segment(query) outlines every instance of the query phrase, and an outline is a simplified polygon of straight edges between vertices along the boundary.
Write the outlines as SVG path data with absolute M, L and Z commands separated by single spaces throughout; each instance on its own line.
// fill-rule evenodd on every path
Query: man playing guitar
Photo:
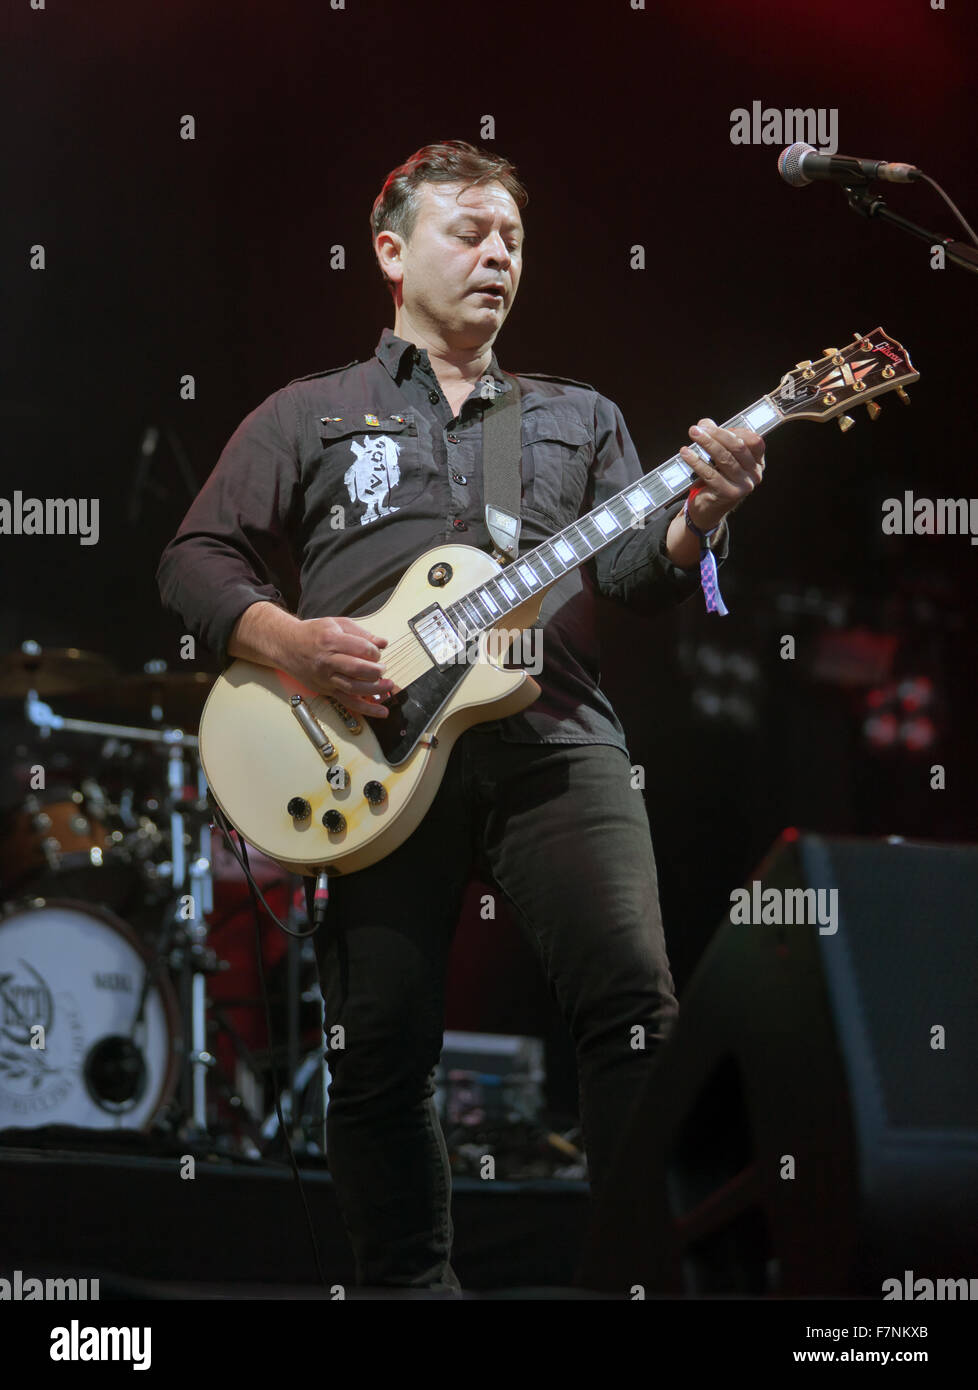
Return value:
M 331 881 L 326 927 L 315 939 L 328 1024 L 342 1025 L 344 1046 L 329 1051 L 328 1159 L 362 1285 L 459 1291 L 451 1261 L 450 1168 L 433 1101 L 432 1075 L 442 1047 L 446 962 L 465 886 L 473 865 L 498 888 L 537 952 L 576 1045 L 583 1128 L 593 1194 L 601 1188 L 631 1107 L 678 1012 L 659 910 L 656 870 L 645 807 L 630 778 L 630 759 L 620 723 L 599 684 L 598 598 L 654 613 L 697 593 L 704 535 L 721 565 L 728 549 L 726 515 L 763 480 L 764 450 L 760 434 L 700 419 L 680 455 L 699 479 L 684 516 L 682 499 L 552 585 L 540 614 L 542 695 L 528 710 L 467 729 L 456 742 L 434 801 L 414 832 L 381 862 Z M 396 683 L 385 668 L 385 643 L 352 616 L 377 608 L 418 554 L 444 540 L 489 549 L 482 481 L 482 415 L 511 383 L 498 366 L 493 346 L 514 302 L 522 274 L 524 190 L 508 161 L 459 141 L 426 146 L 388 176 L 371 218 L 375 254 L 394 300 L 394 320 L 369 360 L 303 379 L 275 392 L 240 425 L 160 562 L 162 600 L 218 655 L 280 669 L 362 717 L 383 720 Z M 643 475 L 618 406 L 589 386 L 561 378 L 519 374 L 523 480 L 521 554 Z

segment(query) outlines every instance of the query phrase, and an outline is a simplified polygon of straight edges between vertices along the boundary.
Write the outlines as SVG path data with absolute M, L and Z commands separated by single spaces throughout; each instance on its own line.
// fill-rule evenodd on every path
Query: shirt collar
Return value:
M 427 349 L 416 349 L 414 344 L 396 335 L 389 327 L 385 327 L 375 350 L 376 356 L 396 383 L 399 374 L 409 376 L 416 363 L 431 372 Z M 481 381 L 492 383 L 494 394 L 511 389 L 511 383 L 500 370 L 494 351 L 488 369 Z

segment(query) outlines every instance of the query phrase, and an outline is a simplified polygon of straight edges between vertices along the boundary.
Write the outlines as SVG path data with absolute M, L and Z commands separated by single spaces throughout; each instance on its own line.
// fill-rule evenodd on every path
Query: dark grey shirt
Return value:
M 511 389 L 493 354 L 489 371 L 454 416 L 426 354 L 385 328 L 372 359 L 300 379 L 268 396 L 238 427 L 160 561 L 158 580 L 163 603 L 226 665 L 231 632 L 242 613 L 256 601 L 269 600 L 306 619 L 319 616 L 361 616 L 380 608 L 409 564 L 428 548 L 450 541 L 492 549 L 485 522 L 481 464 L 483 411 L 495 392 Z M 679 569 L 667 558 L 665 532 L 682 501 L 676 501 L 560 579 L 545 595 L 540 614 L 541 697 L 525 711 L 497 722 L 506 742 L 608 743 L 628 751 L 621 725 L 601 686 L 598 595 L 652 614 L 699 591 L 699 568 Z M 587 385 L 557 377 L 517 374 L 521 395 L 523 497 L 520 556 L 648 472 L 641 464 L 618 407 Z M 716 560 L 727 555 L 726 527 Z

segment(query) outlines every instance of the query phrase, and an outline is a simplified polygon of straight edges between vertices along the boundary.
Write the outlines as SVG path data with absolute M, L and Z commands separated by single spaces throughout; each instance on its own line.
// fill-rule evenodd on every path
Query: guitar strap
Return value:
M 500 392 L 484 411 L 482 425 L 483 449 L 483 483 L 485 502 L 485 519 L 493 544 L 492 557 L 503 565 L 517 559 L 521 520 L 521 417 L 519 384 L 516 378 L 506 374 L 512 389 Z

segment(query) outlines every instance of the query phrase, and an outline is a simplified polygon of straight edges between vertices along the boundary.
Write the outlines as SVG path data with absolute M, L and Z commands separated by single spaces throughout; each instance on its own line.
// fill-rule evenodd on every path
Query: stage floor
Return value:
M 100 1277 L 103 1297 L 122 1296 L 145 1284 L 141 1297 L 166 1297 L 166 1286 L 183 1286 L 175 1297 L 227 1297 L 235 1285 L 245 1297 L 321 1297 L 307 1223 L 291 1169 L 283 1163 L 196 1157 L 194 1178 L 182 1177 L 188 1166 L 180 1157 L 141 1153 L 141 1135 L 103 1143 L 91 1138 L 84 1150 L 19 1130 L 0 1137 L 0 1275 L 16 1268 L 37 1277 Z M 488 1181 L 458 1177 L 454 1181 L 453 1214 L 455 1234 L 453 1265 L 465 1291 L 568 1289 L 572 1285 L 590 1213 L 587 1183 L 566 1180 Z M 354 1286 L 353 1259 L 337 1208 L 332 1181 L 321 1160 L 300 1163 L 304 1189 L 319 1248 L 326 1285 Z

